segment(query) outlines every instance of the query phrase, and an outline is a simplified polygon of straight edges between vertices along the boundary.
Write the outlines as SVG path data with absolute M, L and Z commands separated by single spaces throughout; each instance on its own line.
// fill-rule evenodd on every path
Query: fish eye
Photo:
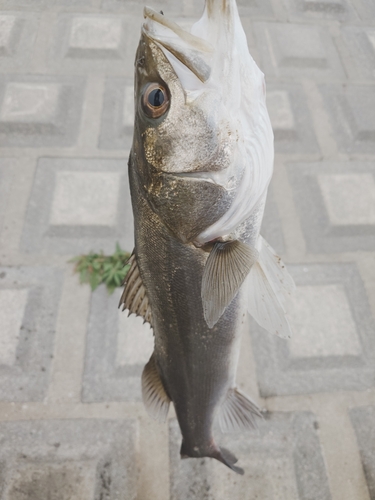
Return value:
M 152 118 L 158 118 L 165 114 L 169 108 L 170 103 L 169 96 L 167 90 L 163 86 L 158 83 L 149 83 L 144 90 L 142 98 L 142 108 L 146 115 Z

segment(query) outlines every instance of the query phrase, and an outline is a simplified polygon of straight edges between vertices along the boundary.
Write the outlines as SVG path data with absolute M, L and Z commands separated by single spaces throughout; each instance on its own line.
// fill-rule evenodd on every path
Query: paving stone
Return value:
M 180 459 L 181 436 L 176 419 L 170 420 L 170 456 L 171 500 L 191 500 L 199 498 L 201 500 L 222 500 L 230 498 L 246 498 L 246 500 L 296 500 L 300 499 L 313 500 L 327 500 L 331 498 L 317 431 L 317 424 L 313 413 L 279 413 L 265 414 L 265 420 L 259 424 L 259 433 L 253 432 L 222 436 L 216 440 L 236 455 L 239 460 L 239 465 L 245 469 L 245 474 L 242 478 L 217 461 L 210 459 Z
M 52 146 L 68 146 L 73 144 L 77 139 L 82 101 L 82 91 L 83 81 L 64 77 L 58 80 L 52 77 L 15 76 L 4 79 L 0 82 L 0 142 L 1 146 L 29 147 Z
M 101 124 L 101 130 L 99 142 L 99 147 L 105 149 L 130 149 L 132 142 L 134 119 L 134 85 L 132 80 L 119 78 L 115 79 L 108 79 L 106 83 Z
M 121 11 L 137 15 L 140 20 L 143 20 L 143 9 L 146 4 L 138 2 L 135 0 L 102 0 L 101 7 L 103 10 L 114 11 Z M 182 2 L 177 2 L 173 0 L 163 0 L 162 5 L 160 0 L 149 0 L 146 5 L 158 11 L 162 8 L 165 15 L 171 17 L 171 15 L 175 14 L 183 15 L 183 7 Z
M 318 175 L 318 182 L 328 214 L 330 223 L 334 226 L 367 225 L 375 225 L 375 182 L 372 173 L 354 173 L 352 174 L 324 174 Z
M 40 401 L 44 398 L 48 385 L 50 365 L 53 351 L 55 324 L 62 282 L 61 271 L 45 268 L 11 268 L 1 267 L 0 272 L 0 299 L 2 306 L 0 317 L 0 401 Z
M 30 61 L 33 48 L 36 37 L 38 25 L 38 19 L 36 15 L 17 12 L 0 13 L 0 72 L 4 72 L 8 74 L 14 71 L 19 71 L 24 72 Z
M 21 248 L 26 252 L 37 252 L 70 254 L 74 255 L 102 250 L 107 253 L 113 253 L 114 242 L 119 241 L 122 247 L 131 252 L 133 248 L 133 219 L 129 191 L 126 159 L 71 159 L 43 158 L 39 160 L 25 222 L 21 244 Z
M 285 247 L 281 221 L 279 215 L 278 208 L 274 196 L 274 191 L 275 187 L 274 182 L 271 182 L 268 191 L 266 204 L 261 229 L 261 234 L 271 246 L 277 252 L 281 255 L 285 252 Z
M 3 226 L 4 216 L 7 208 L 9 192 L 11 187 L 12 179 L 12 168 L 15 160 L 8 158 L 1 158 L 0 161 L 0 235 Z
M 82 172 L 60 171 L 56 172 L 55 183 L 55 192 L 52 205 L 49 223 L 54 226 L 106 226 L 113 227 L 116 223 L 119 192 L 121 181 L 121 172 Z
M 341 29 L 344 42 L 352 57 L 346 63 L 346 70 L 353 79 L 358 80 L 361 75 L 363 79 L 373 80 L 375 77 L 375 27 L 351 26 L 343 26 Z
M 143 21 L 143 15 L 136 17 L 129 15 L 94 14 L 80 15 L 66 13 L 59 16 L 53 41 L 49 55 L 49 63 L 52 69 L 57 72 L 66 72 L 78 74 L 86 74 L 91 71 L 109 74 L 125 74 L 133 79 L 134 71 L 134 57 L 141 33 L 141 28 Z
M 310 19 L 312 20 L 329 19 L 333 19 L 341 21 L 357 20 L 358 16 L 350 3 L 345 0 L 287 0 L 287 6 L 289 13 L 288 17 L 292 21 L 302 21 Z
M 31 0 L 2 0 L 2 7 L 9 9 L 14 8 L 21 8 L 28 9 L 32 10 L 44 8 L 64 7 L 67 8 L 88 6 L 92 5 L 93 0 Z
M 153 351 L 153 334 L 148 324 L 143 324 L 143 318 L 131 316 L 127 318 L 128 312 L 121 312 L 117 310 L 120 291 L 109 296 L 105 286 L 100 286 L 92 295 L 87 334 L 85 368 L 83 382 L 83 402 L 113 401 L 141 401 L 141 374 Z
M 319 80 L 341 80 L 346 78 L 336 50 L 327 30 L 317 25 L 270 23 L 256 22 L 254 26 L 256 36 L 261 57 L 261 69 L 269 77 L 279 77 L 289 79 L 307 77 Z
M 350 410 L 350 417 L 356 433 L 357 439 L 362 461 L 362 464 L 369 491 L 371 500 L 375 500 L 375 429 L 374 425 L 375 417 L 375 406 L 369 406 L 367 407 L 355 408 Z
M 252 334 L 260 391 L 264 397 L 272 396 L 344 390 L 363 390 L 374 386 L 375 366 L 375 344 L 373 336 L 373 321 L 362 281 L 355 264 L 322 264 L 288 265 L 288 269 L 296 281 L 297 289 L 290 314 L 290 320 L 293 331 L 293 339 L 286 341 L 267 333 L 252 321 L 250 330 Z
M 306 104 L 307 98 L 300 85 L 294 84 L 287 85 L 279 84 L 267 84 L 267 105 L 273 128 L 275 140 L 275 152 L 285 154 L 317 153 L 319 150 L 311 122 L 311 116 Z
M 305 286 L 299 286 L 290 316 L 290 323 L 295 334 L 288 343 L 291 358 L 310 358 L 334 356 L 361 356 L 361 347 L 356 328 L 344 287 L 340 284 Z
M 328 163 L 321 163 L 288 165 L 289 178 L 293 188 L 294 197 L 308 251 L 321 253 L 328 252 L 341 252 L 363 250 L 373 250 L 375 242 L 375 221 L 374 208 L 375 200 L 374 167 L 373 163 L 352 162 Z
M 373 111 L 375 104 L 375 86 L 367 85 L 359 85 L 331 86 L 329 85 L 320 87 L 327 109 L 330 114 L 331 122 L 340 150 L 346 153 L 354 153 L 371 154 L 375 152 L 375 117 Z
M 354 7 L 355 7 L 360 17 L 363 21 L 368 22 L 370 19 L 374 19 L 375 13 L 375 5 L 373 1 L 374 0 L 353 0 Z
M 33 422 L 2 422 L 0 426 L 2 475 L 1 482 L 2 498 L 9 500 L 39 500 L 43 499 L 64 500 L 119 500 L 125 498 L 130 500 L 136 498 L 136 471 L 135 448 L 136 424 L 134 420 L 129 419 L 118 422 L 106 420 L 81 420 L 77 419 Z

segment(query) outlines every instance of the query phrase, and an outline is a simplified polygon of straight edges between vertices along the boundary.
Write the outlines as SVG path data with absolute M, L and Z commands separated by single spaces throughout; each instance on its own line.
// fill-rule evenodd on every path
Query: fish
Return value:
M 218 424 L 223 432 L 240 432 L 255 428 L 262 413 L 254 401 L 236 386 L 236 375 L 241 339 L 241 326 L 248 311 L 264 329 L 283 338 L 292 336 L 286 307 L 295 284 L 280 258 L 260 234 L 268 187 L 272 176 L 274 157 L 273 133 L 266 105 L 265 78 L 250 54 L 235 0 L 206 0 L 203 15 L 188 32 L 162 13 L 145 6 L 141 36 L 135 59 L 135 116 L 133 141 L 128 163 L 130 189 L 134 219 L 135 245 L 119 306 L 143 318 L 152 327 L 154 335 L 154 351 L 142 374 L 142 397 L 147 412 L 155 419 L 165 423 L 172 401 L 182 435 L 181 457 L 212 457 L 240 474 L 244 474 L 232 452 L 218 445 L 214 437 L 214 428 Z

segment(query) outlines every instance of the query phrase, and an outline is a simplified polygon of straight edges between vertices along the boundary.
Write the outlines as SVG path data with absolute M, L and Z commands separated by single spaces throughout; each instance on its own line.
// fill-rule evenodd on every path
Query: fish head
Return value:
M 203 39 L 190 34 L 151 9 L 145 8 L 146 18 L 136 58 L 136 108 L 137 124 L 142 139 L 145 157 L 149 165 L 159 172 L 171 173 L 196 172 L 211 170 L 220 170 L 229 166 L 230 158 L 228 147 L 231 132 L 219 88 L 209 84 L 211 69 L 209 64 L 213 50 L 212 46 Z
M 203 16 L 189 32 L 150 8 L 144 10 L 145 19 L 135 62 L 135 125 L 133 152 L 138 157 L 139 173 L 150 202 L 166 223 L 184 233 L 183 240 L 190 241 L 223 217 L 234 202 L 249 162 L 246 146 L 249 136 L 255 133 L 258 123 L 259 108 L 264 107 L 265 95 L 264 77 L 248 53 L 246 38 L 239 18 L 235 0 L 207 0 Z M 191 224 L 189 230 L 182 226 Z M 176 203 L 180 214 L 176 215 Z

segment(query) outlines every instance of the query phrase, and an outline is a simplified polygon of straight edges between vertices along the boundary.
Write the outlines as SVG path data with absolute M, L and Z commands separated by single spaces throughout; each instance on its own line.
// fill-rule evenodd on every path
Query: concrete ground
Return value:
M 81 286 L 68 261 L 72 256 L 98 249 L 113 253 L 116 241 L 131 252 L 133 246 L 132 223 L 127 176 L 127 158 L 132 136 L 133 62 L 142 20 L 142 2 L 127 0 L 0 0 L 0 498 L 5 500 L 228 500 L 375 500 L 375 178 L 375 4 L 373 0 L 238 0 L 251 52 L 266 75 L 269 108 L 274 128 L 277 155 L 262 234 L 283 257 L 297 283 L 298 291 L 291 319 L 296 334 L 289 343 L 268 335 L 252 322 L 245 329 L 238 377 L 240 386 L 257 400 L 266 417 L 258 432 L 222 437 L 222 441 L 238 456 L 247 473 L 240 478 L 217 461 L 179 459 L 180 436 L 172 411 L 168 425 L 158 425 L 146 415 L 140 396 L 140 373 L 152 350 L 152 333 L 141 321 L 116 312 L 119 291 L 109 298 L 103 286 L 92 294 L 88 286 Z M 203 0 L 153 0 L 149 3 L 186 25 L 201 14 Z

